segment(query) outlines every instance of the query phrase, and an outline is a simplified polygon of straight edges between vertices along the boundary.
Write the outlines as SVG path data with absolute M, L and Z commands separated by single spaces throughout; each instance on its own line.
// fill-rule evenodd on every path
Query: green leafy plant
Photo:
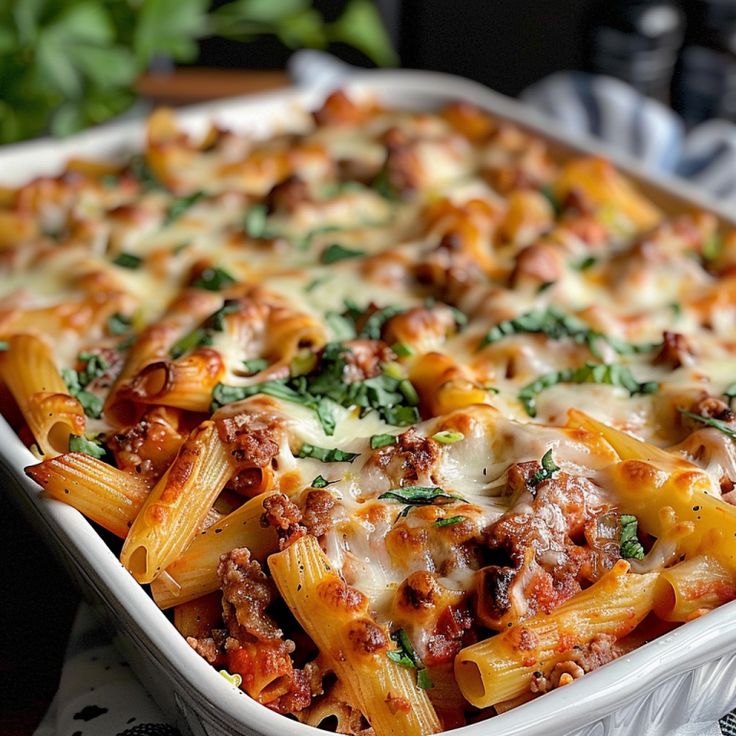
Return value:
M 164 57 L 180 63 L 196 60 L 199 38 L 221 36 L 247 42 L 261 35 L 274 35 L 290 48 L 324 48 L 335 42 L 353 46 L 381 66 L 396 63 L 396 57 L 372 0 L 349 0 L 342 14 L 334 22 L 327 22 L 308 0 L 234 0 L 212 11 L 209 0 L 0 0 L 0 143 L 8 143 L 44 134 L 66 135 L 124 112 L 135 102 L 134 81 L 156 58 Z

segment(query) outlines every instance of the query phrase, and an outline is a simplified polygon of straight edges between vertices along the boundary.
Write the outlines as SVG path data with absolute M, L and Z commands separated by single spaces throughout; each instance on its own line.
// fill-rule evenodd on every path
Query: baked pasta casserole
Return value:
M 558 156 L 543 139 L 462 102 L 431 113 L 392 109 L 337 91 L 313 114 L 295 110 L 289 129 L 265 139 L 216 127 L 197 138 L 179 128 L 171 111 L 151 115 L 143 152 L 103 161 L 71 159 L 63 172 L 0 191 L 0 391 L 3 414 L 39 460 L 25 470 L 48 496 L 73 506 L 101 528 L 130 574 L 144 586 L 196 652 L 261 705 L 310 725 L 350 734 L 421 736 L 488 718 L 560 687 L 736 596 L 736 414 L 736 236 L 707 212 L 666 212 L 604 159 Z

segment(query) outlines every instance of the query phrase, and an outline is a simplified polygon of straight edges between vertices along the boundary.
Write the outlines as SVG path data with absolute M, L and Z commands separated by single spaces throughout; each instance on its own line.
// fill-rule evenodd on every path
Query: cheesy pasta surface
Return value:
M 736 237 L 707 212 L 665 213 L 604 159 L 557 157 L 542 139 L 462 102 L 433 113 L 391 109 L 337 91 L 288 131 L 263 140 L 216 127 L 194 140 L 165 109 L 149 118 L 145 151 L 113 161 L 71 160 L 62 174 L 0 191 L 0 370 L 3 414 L 40 460 L 25 471 L 52 497 L 72 505 L 120 539 L 120 560 L 169 615 L 191 647 L 259 703 L 304 723 L 350 734 L 430 734 L 489 718 L 575 680 L 651 639 L 736 597 L 736 418 L 730 404 L 736 393 Z

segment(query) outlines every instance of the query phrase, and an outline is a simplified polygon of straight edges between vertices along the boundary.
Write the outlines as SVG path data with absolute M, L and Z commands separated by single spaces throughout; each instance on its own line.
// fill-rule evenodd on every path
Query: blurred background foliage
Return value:
M 14 142 L 44 134 L 67 135 L 125 112 L 135 101 L 134 81 L 156 61 L 191 62 L 197 58 L 200 38 L 220 37 L 247 42 L 263 36 L 274 36 L 289 48 L 327 48 L 332 42 L 352 46 L 378 65 L 394 65 L 398 59 L 372 0 L 349 0 L 338 17 L 328 21 L 308 0 L 233 0 L 213 9 L 209 0 L 0 0 L 0 143 Z

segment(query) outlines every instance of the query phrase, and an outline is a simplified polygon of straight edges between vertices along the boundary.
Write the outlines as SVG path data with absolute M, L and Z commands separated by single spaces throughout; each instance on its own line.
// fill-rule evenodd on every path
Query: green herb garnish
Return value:
M 244 222 L 244 230 L 249 237 L 256 239 L 266 237 L 267 229 L 267 222 L 268 210 L 265 204 L 259 204 L 251 207 L 246 214 Z
M 511 335 L 518 334 L 543 334 L 551 339 L 570 338 L 580 344 L 585 344 L 595 357 L 601 358 L 597 345 L 598 341 L 606 342 L 617 354 L 628 355 L 649 352 L 660 345 L 648 343 L 639 345 L 630 343 L 607 335 L 591 328 L 588 324 L 577 318 L 566 314 L 553 305 L 544 310 L 532 311 L 511 319 L 502 321 L 490 329 L 480 341 L 478 349 L 497 342 Z
M 260 372 L 269 367 L 269 361 L 264 358 L 254 358 L 243 360 L 243 365 L 246 372 L 252 375 Z
M 638 382 L 627 367 L 617 364 L 601 364 L 587 363 L 580 367 L 567 369 L 542 375 L 522 388 L 518 395 L 528 415 L 532 417 L 536 416 L 536 408 L 535 404 L 537 396 L 545 390 L 558 384 L 565 383 L 572 383 L 577 384 L 590 383 L 610 385 L 626 389 L 631 396 L 638 394 L 649 394 L 657 391 L 659 385 L 655 382 Z
M 353 453 L 344 451 L 337 448 L 324 448 L 305 443 L 301 447 L 297 456 L 300 458 L 313 458 L 325 463 L 338 462 L 353 462 L 359 455 L 359 453 Z
M 388 446 L 395 445 L 398 441 L 396 436 L 391 434 L 379 434 L 377 435 L 373 435 L 370 439 L 370 445 L 371 449 L 379 449 Z
M 325 479 L 322 475 L 318 475 L 311 483 L 310 486 L 314 488 L 321 489 L 326 487 L 332 484 L 339 482 L 339 480 L 329 481 Z
M 119 313 L 115 313 L 108 318 L 107 323 L 107 330 L 110 335 L 120 335 L 128 333 L 132 325 L 132 318 Z
M 620 553 L 622 558 L 627 559 L 643 559 L 645 555 L 644 549 L 638 538 L 637 532 L 638 528 L 638 521 L 636 516 L 624 514 L 620 518 L 621 531 L 620 534 Z
M 9 348 L 9 344 L 8 342 L 3 340 L 4 341 L 0 341 L 0 352 L 4 352 L 8 350 Z
M 578 261 L 571 264 L 572 268 L 580 272 L 584 272 L 592 267 L 596 264 L 598 259 L 594 256 L 588 256 Z
M 110 366 L 106 359 L 97 353 L 80 352 L 78 359 L 86 364 L 84 369 L 78 372 L 69 368 L 62 368 L 61 374 L 71 395 L 79 401 L 86 415 L 92 418 L 101 418 L 103 403 L 101 398 L 86 389 L 89 384 L 104 373 Z
M 552 479 L 554 473 L 561 469 L 555 463 L 552 456 L 552 449 L 549 449 L 544 455 L 541 460 L 541 468 L 530 480 L 530 486 L 535 487 L 542 482 L 548 480 Z
M 732 439 L 736 440 L 736 430 L 725 422 L 711 417 L 707 417 L 679 408 L 677 409 L 682 415 L 697 421 L 703 424 L 714 428 Z
M 391 347 L 392 351 L 399 357 L 409 357 L 415 354 L 415 351 L 413 347 L 404 343 L 394 343 Z
M 99 440 L 92 440 L 84 436 L 70 435 L 69 442 L 69 452 L 80 452 L 91 456 L 100 459 L 106 454 L 106 450 L 101 444 Z
M 203 191 L 197 191 L 190 195 L 174 199 L 168 207 L 163 220 L 163 226 L 165 227 L 171 224 L 184 214 L 190 208 L 206 195 Z
M 372 182 L 372 188 L 382 197 L 392 202 L 399 201 L 401 198 L 399 193 L 391 182 L 387 165 L 384 165 L 381 170 Z
M 382 330 L 386 322 L 392 318 L 406 311 L 404 308 L 393 305 L 389 305 L 374 312 L 368 317 L 359 333 L 359 337 L 376 340 L 381 339 Z
M 130 253 L 122 252 L 113 259 L 112 263 L 117 266 L 131 270 L 135 270 L 139 268 L 142 263 L 142 258 Z
M 404 629 L 400 629 L 391 636 L 398 646 L 398 649 L 387 651 L 387 655 L 390 660 L 400 666 L 417 670 L 417 686 L 422 689 L 429 689 L 433 687 L 432 683 L 426 668 L 418 656 L 407 634 Z
M 200 327 L 188 333 L 172 344 L 169 352 L 171 359 L 176 359 L 189 352 L 200 347 L 209 346 L 213 344 L 213 339 L 211 334 L 206 328 Z
M 194 287 L 211 291 L 219 291 L 235 283 L 236 279 L 225 270 L 219 267 L 211 267 L 203 270 L 200 276 L 192 284 Z
M 439 500 L 465 500 L 461 496 L 449 493 L 439 487 L 408 486 L 391 490 L 378 496 L 378 500 L 389 500 L 399 502 L 410 505 L 430 505 Z
M 340 343 L 327 343 L 315 367 L 305 375 L 292 376 L 286 379 L 268 381 L 248 386 L 228 386 L 220 383 L 214 389 L 212 411 L 225 404 L 262 393 L 306 406 L 316 412 L 326 434 L 332 435 L 335 428 L 333 405 L 338 404 L 346 408 L 358 406 L 362 414 L 375 409 L 387 423 L 400 427 L 418 421 L 418 413 L 414 404 L 416 393 L 408 380 L 379 375 L 360 382 L 346 383 L 344 379 L 345 360 L 344 356 L 349 350 Z
M 342 260 L 361 257 L 365 255 L 365 251 L 357 249 L 351 249 L 339 244 L 331 244 L 322 251 L 320 258 L 321 263 L 328 265 Z
M 456 516 L 443 518 L 435 521 L 434 524 L 435 527 L 443 527 L 453 525 L 463 521 L 467 518 L 461 514 Z

